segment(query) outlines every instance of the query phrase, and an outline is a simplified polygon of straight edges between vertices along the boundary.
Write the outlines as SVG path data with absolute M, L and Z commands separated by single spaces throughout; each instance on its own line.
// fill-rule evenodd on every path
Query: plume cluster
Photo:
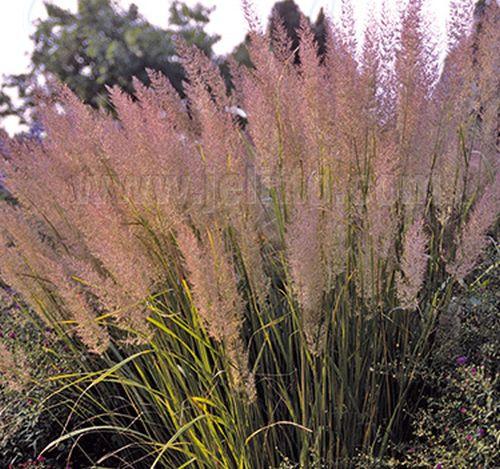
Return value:
M 350 3 L 345 0 L 340 25 L 331 22 L 326 32 L 326 52 L 320 59 L 309 23 L 302 21 L 299 51 L 292 51 L 284 27 L 270 37 L 263 32 L 247 6 L 251 68 L 232 66 L 234 89 L 229 94 L 216 66 L 201 52 L 178 44 L 189 77 L 183 101 L 165 77 L 150 71 L 151 87 L 135 82 L 136 100 L 115 89 L 109 91 L 117 117 L 87 108 L 64 86 L 49 99 L 39 95 L 38 110 L 46 136 L 40 141 L 2 136 L 2 173 L 16 204 L 3 204 L 0 253 L 2 278 L 25 296 L 45 320 L 73 324 L 78 337 L 93 351 L 102 353 L 110 344 L 110 328 L 115 326 L 147 336 L 149 308 L 155 296 L 170 289 L 177 291 L 183 278 L 191 288 L 196 308 L 210 337 L 225 346 L 243 379 L 250 379 L 246 361 L 245 316 L 260 310 L 285 289 L 296 298 L 308 346 L 316 350 L 318 335 L 338 296 L 347 294 L 363 310 L 394 307 L 394 297 L 405 307 L 415 307 L 442 283 L 445 269 L 436 267 L 447 260 L 447 272 L 462 280 L 472 269 L 497 214 L 496 184 L 498 121 L 498 5 L 491 1 L 481 28 L 470 27 L 471 6 L 465 1 L 454 1 L 447 56 L 440 72 L 423 22 L 423 1 L 411 1 L 396 35 L 385 14 L 367 28 L 362 54 L 358 62 Z M 243 108 L 249 122 L 242 127 L 229 110 Z

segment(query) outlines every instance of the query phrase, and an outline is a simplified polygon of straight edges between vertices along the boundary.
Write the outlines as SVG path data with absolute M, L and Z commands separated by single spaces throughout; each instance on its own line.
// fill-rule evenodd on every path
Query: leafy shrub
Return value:
M 38 108 L 47 134 L 42 142 L 10 140 L 5 162 L 6 184 L 20 206 L 2 206 L 1 272 L 6 282 L 19 291 L 81 361 L 78 371 L 59 376 L 60 396 L 73 396 L 70 408 L 85 426 L 66 424 L 66 435 L 52 444 L 96 432 L 113 434 L 117 448 L 98 462 L 169 467 L 276 467 L 284 460 L 299 466 L 313 460 L 327 467 L 346 466 L 361 450 L 378 458 L 385 454 L 390 441 L 403 434 L 418 376 L 426 365 L 440 313 L 447 308 L 454 287 L 469 274 L 486 242 L 485 233 L 495 220 L 498 197 L 496 170 L 497 109 L 494 46 L 498 7 L 492 2 L 480 33 L 470 36 L 463 4 L 453 3 L 450 50 L 441 74 L 424 30 L 421 1 L 413 1 L 406 10 L 400 41 L 390 25 L 368 27 L 361 64 L 356 64 L 352 19 L 347 8 L 340 27 L 329 25 L 326 56 L 319 60 L 312 31 L 303 21 L 298 61 L 283 30 L 272 36 L 272 51 L 248 7 L 252 69 L 233 67 L 235 90 L 230 96 L 215 66 L 200 52 L 178 44 L 189 79 L 186 103 L 182 102 L 166 79 L 151 72 L 151 89 L 135 81 L 137 102 L 115 88 L 110 95 L 119 120 L 85 106 L 63 87 L 54 100 L 40 97 Z M 241 105 L 249 121 L 244 129 L 233 117 Z
M 497 424 L 497 417 L 500 409 L 496 392 L 498 383 L 489 376 L 482 367 L 469 366 L 459 368 L 449 379 L 445 389 L 446 397 L 438 400 L 432 400 L 419 417 L 416 432 L 416 436 L 421 438 L 425 442 L 425 446 L 420 446 L 421 451 L 412 451 L 410 467 L 432 461 L 445 467 L 497 467 L 494 462 L 497 455 L 497 443 L 499 436 Z
M 455 298 L 450 308 L 442 316 L 438 330 L 437 342 L 428 370 L 424 371 L 423 377 L 429 389 L 423 405 L 413 419 L 414 437 L 398 447 L 399 456 L 386 461 L 387 467 L 452 467 L 463 468 L 474 467 L 493 468 L 499 465 L 497 446 L 500 437 L 498 423 L 499 408 L 498 383 L 498 339 L 500 332 L 498 304 L 498 252 L 477 270 L 479 274 L 470 287 Z
M 44 409 L 40 402 L 52 392 L 47 378 L 62 369 L 65 361 L 56 358 L 55 351 L 58 347 L 54 342 L 57 338 L 40 329 L 19 300 L 9 289 L 0 285 L 0 347 L 2 351 L 2 375 L 0 375 L 0 466 L 5 467 L 19 467 L 31 459 L 34 468 L 38 462 L 39 466 L 47 459 L 42 456 L 37 462 L 37 457 L 46 445 L 50 443 L 59 430 L 56 420 L 60 415 L 52 409 Z M 50 355 L 49 348 L 55 353 Z
M 57 389 L 58 377 L 62 375 L 78 373 L 89 357 L 80 355 L 75 356 L 60 337 L 41 323 L 10 288 L 0 285 L 0 346 L 2 350 L 0 378 L 0 466 L 20 468 L 71 468 L 68 457 L 79 467 L 86 467 L 106 448 L 112 447 L 109 442 L 95 436 L 90 442 L 79 439 L 67 439 L 51 451 L 42 456 L 40 452 L 60 434 L 68 415 L 67 407 L 68 401 L 61 398 L 52 400 L 51 396 Z M 68 395 L 64 398 L 70 399 L 74 396 Z

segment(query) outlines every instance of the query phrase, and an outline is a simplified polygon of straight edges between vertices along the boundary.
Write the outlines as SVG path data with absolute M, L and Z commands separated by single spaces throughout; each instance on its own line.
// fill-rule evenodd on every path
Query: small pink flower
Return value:
M 475 367 L 474 366 L 471 370 L 471 373 L 474 377 L 477 373 L 477 368 Z
M 36 461 L 40 463 L 44 463 L 46 460 L 46 458 L 44 457 L 45 456 L 39 455 L 36 460 Z
M 11 339 L 15 339 L 17 335 L 16 334 L 14 331 L 10 331 L 12 332 L 9 332 L 8 337 Z
M 468 411 L 467 410 L 465 407 L 461 407 L 459 411 L 460 411 L 460 413 L 464 414 Z
M 473 436 L 471 434 L 467 434 L 469 435 L 466 435 L 466 440 L 470 442 L 474 441 L 473 440 Z
M 441 463 L 437 463 L 435 467 L 435 469 L 443 469 L 443 465 Z

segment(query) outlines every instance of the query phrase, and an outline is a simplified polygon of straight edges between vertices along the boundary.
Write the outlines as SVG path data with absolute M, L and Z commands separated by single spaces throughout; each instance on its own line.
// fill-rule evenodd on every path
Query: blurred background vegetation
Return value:
M 176 51 L 175 43 L 180 38 L 200 49 L 218 64 L 229 85 L 228 59 L 232 57 L 237 63 L 251 66 L 245 43 L 247 39 L 226 56 L 217 57 L 212 49 L 221 36 L 205 32 L 213 9 L 198 4 L 192 8 L 180 1 L 174 1 L 171 6 L 168 24 L 163 28 L 152 25 L 142 16 L 136 5 L 132 4 L 127 10 L 119 9 L 112 0 L 79 0 L 77 11 L 74 13 L 46 2 L 47 19 L 37 21 L 35 32 L 32 36 L 33 46 L 30 68 L 25 74 L 7 76 L 0 93 L 0 116 L 17 115 L 24 124 L 33 124 L 34 119 L 29 112 L 33 105 L 33 96 L 36 85 L 43 85 L 43 76 L 51 76 L 66 84 L 83 100 L 94 107 L 109 108 L 106 88 L 117 84 L 133 96 L 132 77 L 137 77 L 142 83 L 148 84 L 146 69 L 158 70 L 168 77 L 175 89 L 182 95 L 185 76 Z M 284 0 L 274 3 L 268 27 L 273 30 L 278 23 L 283 23 L 295 48 L 298 44 L 298 32 L 300 17 L 303 13 L 293 0 Z M 314 29 L 321 53 L 324 49 L 325 14 L 321 11 L 315 20 L 309 20 Z M 21 99 L 15 104 L 10 97 L 14 89 Z

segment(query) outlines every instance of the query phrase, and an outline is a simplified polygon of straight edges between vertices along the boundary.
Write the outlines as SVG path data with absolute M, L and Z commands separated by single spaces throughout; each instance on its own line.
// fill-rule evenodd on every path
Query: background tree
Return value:
M 46 2 L 47 18 L 36 23 L 36 29 L 32 37 L 34 45 L 29 69 L 26 73 L 8 76 L 0 93 L 0 116 L 16 115 L 25 123 L 29 121 L 29 110 L 33 104 L 33 88 L 45 74 L 49 74 L 66 84 L 85 102 L 95 107 L 109 107 L 106 86 L 118 85 L 129 93 L 133 94 L 132 77 L 136 76 L 144 83 L 148 83 L 147 68 L 159 71 L 166 75 L 177 90 L 182 94 L 182 83 L 185 77 L 175 47 L 175 41 L 180 36 L 189 44 L 196 45 L 214 60 L 213 45 L 220 39 L 219 35 L 208 34 L 205 29 L 213 9 L 198 4 L 191 8 L 179 1 L 174 1 L 170 8 L 167 28 L 162 28 L 152 25 L 141 16 L 136 5 L 132 4 L 127 10 L 119 9 L 113 0 L 79 0 L 76 13 Z M 302 12 L 293 0 L 281 0 L 273 6 L 268 25 L 271 38 L 278 22 L 283 24 L 291 40 L 293 50 L 298 44 L 298 33 Z M 308 20 L 314 30 L 320 54 L 325 51 L 325 16 L 322 9 L 315 22 Z M 245 40 L 230 54 L 237 63 L 251 66 Z M 227 62 L 223 59 L 217 59 L 230 87 L 230 81 Z M 21 103 L 16 105 L 5 91 L 15 89 Z
M 4 115 L 16 114 L 25 121 L 27 117 L 26 112 L 32 105 L 33 84 L 45 73 L 49 73 L 64 83 L 87 103 L 95 107 L 108 106 L 106 86 L 118 85 L 129 93 L 133 92 L 132 77 L 137 76 L 142 82 L 147 83 L 146 68 L 159 71 L 166 75 L 178 91 L 182 92 L 183 71 L 175 49 L 175 41 L 179 36 L 203 50 L 208 56 L 213 56 L 212 47 L 219 39 L 219 35 L 210 35 L 204 31 L 212 9 L 197 5 L 191 8 L 176 0 L 170 7 L 170 16 L 167 29 L 151 25 L 139 13 L 137 6 L 133 4 L 126 10 L 120 10 L 112 0 L 79 0 L 76 14 L 46 2 L 47 18 L 38 21 L 33 35 L 34 49 L 31 56 L 31 65 L 28 73 L 9 76 L 3 88 L 16 88 L 22 103 L 18 108 L 13 106 L 7 95 L 0 95 L 0 109 Z

